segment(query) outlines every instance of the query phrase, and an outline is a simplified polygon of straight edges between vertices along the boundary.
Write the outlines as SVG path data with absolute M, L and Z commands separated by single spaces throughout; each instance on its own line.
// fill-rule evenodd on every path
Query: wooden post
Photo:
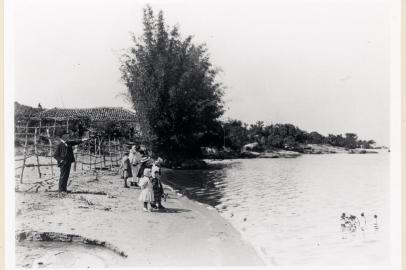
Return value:
M 110 159 L 110 170 L 112 170 L 112 162 L 111 147 L 111 141 L 109 136 L 108 148 Z
M 56 125 L 56 117 L 54 120 L 54 124 L 52 137 L 56 136 L 55 135 Z
M 113 143 L 114 141 L 114 153 L 116 165 L 116 167 L 118 162 L 117 161 L 118 155 L 117 148 L 116 139 L 114 139 Z
M 40 166 L 39 159 L 37 151 L 37 128 L 35 128 L 34 135 L 34 151 L 36 158 L 37 162 L 37 166 L 39 177 L 40 179 L 41 177 Z
M 51 169 L 51 173 L 52 177 L 54 175 L 53 168 L 53 160 L 52 153 L 53 155 L 52 150 L 52 141 L 50 135 L 49 129 L 47 127 L 46 131 L 49 143 L 49 153 L 50 159 Z
M 76 159 L 78 158 L 77 155 L 77 147 L 79 146 L 75 145 L 73 151 L 74 149 L 74 156 L 76 156 L 75 160 L 74 163 L 74 168 L 73 168 L 76 173 L 77 160 Z
M 116 157 L 117 157 L 116 160 L 116 164 L 118 167 L 118 157 L 117 156 L 119 156 L 118 150 L 119 152 L 118 148 L 118 144 L 116 140 L 114 140 L 115 142 Z
M 20 177 L 20 181 L 21 185 L 23 183 L 22 178 L 23 180 L 23 175 L 25 167 L 27 151 L 28 134 L 28 129 L 29 121 L 27 121 L 25 135 L 26 133 L 25 137 L 24 152 L 23 163 Z
M 101 139 L 99 137 L 97 140 L 97 148 L 98 156 L 100 159 L 100 169 L 102 166 L 102 160 L 100 148 L 101 143 Z
M 95 167 L 95 173 L 96 177 L 95 180 L 98 180 L 98 176 L 97 165 L 97 136 L 95 139 L 94 153 L 95 151 L 95 164 L 94 169 Z
M 98 147 L 99 155 L 101 155 L 102 141 L 104 140 L 101 138 L 99 138 L 99 142 Z
M 123 158 L 123 147 L 120 143 L 118 146 L 119 147 L 120 159 L 120 163 Z
M 88 140 L 88 147 L 89 161 L 89 170 L 91 170 L 91 160 L 92 162 L 91 153 L 91 147 L 90 140 Z
M 112 150 L 112 155 L 114 158 L 115 160 L 116 158 L 116 152 L 115 143 L 115 139 L 113 139 L 112 142 L 112 148 L 111 152 Z
M 103 168 L 104 167 L 106 167 L 105 152 L 103 152 L 103 155 L 101 151 L 103 141 L 102 137 L 99 141 L 99 154 L 102 159 Z
M 94 144 L 95 142 L 94 147 L 95 162 L 94 160 L 95 167 L 94 165 L 96 171 L 97 169 L 97 138 L 95 138 L 94 142 Z
M 40 118 L 39 123 L 39 128 L 38 132 L 39 138 L 40 139 L 41 134 L 42 122 Z

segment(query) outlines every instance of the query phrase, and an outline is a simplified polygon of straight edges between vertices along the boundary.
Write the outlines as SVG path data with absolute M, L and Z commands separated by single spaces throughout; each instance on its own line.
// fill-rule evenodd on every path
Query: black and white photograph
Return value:
M 17 269 L 37 268 L 248 267 L 325 269 L 332 266 L 338 269 L 394 269 L 399 265 L 400 212 L 397 204 L 400 199 L 398 117 L 399 103 L 397 55 L 398 29 L 397 0 L 273 0 L 235 1 L 219 0 L 16 0 L 6 2 L 6 99 L 8 103 L 6 154 L 8 215 L 12 220 L 7 225 L 7 265 Z

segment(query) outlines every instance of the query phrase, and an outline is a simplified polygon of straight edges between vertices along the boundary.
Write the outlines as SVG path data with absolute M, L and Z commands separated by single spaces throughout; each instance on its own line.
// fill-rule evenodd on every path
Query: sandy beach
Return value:
M 93 173 L 81 173 L 73 176 L 72 182 L 68 188 L 72 192 L 61 196 L 55 191 L 57 180 L 51 181 L 48 190 L 42 188 L 35 192 L 16 192 L 16 235 L 17 267 L 100 267 L 169 266 L 259 266 L 264 264 L 252 247 L 242 239 L 240 234 L 212 208 L 190 200 L 166 186 L 165 191 L 169 197 L 162 203 L 167 209 L 162 211 L 144 212 L 141 205 L 137 200 L 140 190 L 134 187 L 124 189 L 122 178 L 108 171 L 98 175 L 97 181 Z M 19 190 L 25 190 L 20 185 Z

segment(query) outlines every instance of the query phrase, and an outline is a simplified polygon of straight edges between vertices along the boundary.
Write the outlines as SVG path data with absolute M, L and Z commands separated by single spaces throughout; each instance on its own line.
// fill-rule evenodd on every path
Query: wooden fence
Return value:
M 53 153 L 58 142 L 55 138 L 55 129 L 62 127 L 55 121 L 54 125 L 41 126 L 41 121 L 39 126 L 33 127 L 28 126 L 28 121 L 26 126 L 16 126 L 15 133 L 15 138 L 23 141 L 22 152 L 22 156 L 16 155 L 15 162 L 16 176 L 20 169 L 19 180 L 23 184 L 24 170 L 29 167 L 33 167 L 37 168 L 38 178 L 44 177 L 41 172 L 44 167 L 49 168 L 52 180 L 59 175 L 59 170 L 55 170 L 56 162 L 53 157 Z M 87 141 L 79 145 L 74 147 L 75 157 L 76 160 L 73 166 L 73 170 L 75 171 L 80 169 L 84 171 L 113 170 L 118 167 L 124 152 L 124 146 L 117 140 L 103 139 L 105 138 L 94 136 Z M 66 130 L 69 131 L 69 121 L 66 121 Z M 33 158 L 33 162 L 29 163 L 27 162 Z M 46 178 L 44 181 L 50 180 Z M 21 164 L 17 165 L 18 161 Z

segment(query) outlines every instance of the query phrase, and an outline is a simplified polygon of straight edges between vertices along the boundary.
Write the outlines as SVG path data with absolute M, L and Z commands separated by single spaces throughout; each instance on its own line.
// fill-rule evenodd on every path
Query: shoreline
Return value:
M 82 176 L 75 176 L 70 187 L 71 193 L 61 196 L 56 192 L 46 192 L 42 189 L 37 193 L 16 192 L 16 235 L 26 232 L 50 232 L 62 234 L 79 235 L 84 238 L 93 239 L 109 245 L 114 246 L 123 251 L 129 257 L 105 262 L 107 267 L 153 266 L 264 266 L 265 262 L 256 248 L 243 239 L 242 235 L 213 207 L 206 205 L 182 195 L 178 195 L 176 189 L 170 186 L 165 185 L 165 191 L 169 196 L 163 204 L 167 208 L 165 212 L 142 212 L 141 203 L 137 201 L 139 189 L 134 188 L 126 189 L 122 187 L 123 180 L 117 175 L 106 173 L 99 175 L 99 180 L 95 180 L 93 175 L 89 173 Z M 55 267 L 61 266 L 64 261 L 61 256 L 71 253 L 75 256 L 81 256 L 73 251 L 46 250 L 42 252 L 34 247 L 32 252 L 37 253 L 37 258 L 32 259 L 31 267 L 40 262 L 42 266 Z M 31 242 L 24 240 L 24 245 Z M 106 195 L 100 194 L 100 191 L 104 191 Z M 88 265 L 77 265 L 81 268 Z M 17 240 L 16 247 L 20 246 Z M 68 242 L 65 247 L 72 244 Z M 19 267 L 25 267 L 19 263 Z
M 306 147 L 301 150 L 303 151 L 281 149 L 265 150 L 261 152 L 257 152 L 252 150 L 237 151 L 228 149 L 229 150 L 220 150 L 212 148 L 203 150 L 203 156 L 200 158 L 193 158 L 180 161 L 182 162 L 174 163 L 167 160 L 162 163 L 164 168 L 177 170 L 183 170 L 206 169 L 208 165 L 204 160 L 224 160 L 247 159 L 268 159 L 291 158 L 297 158 L 302 156 L 311 155 L 345 154 L 354 154 L 358 155 L 373 154 L 379 154 L 383 152 L 388 152 L 389 150 L 385 148 L 367 149 L 360 148 L 350 149 L 327 145 L 322 145 L 310 144 Z
M 265 254 L 263 252 L 260 247 L 256 246 L 249 241 L 249 240 L 244 238 L 244 236 L 238 229 L 234 227 L 234 225 L 224 217 L 220 214 L 219 208 L 214 207 L 206 203 L 200 202 L 190 197 L 188 192 L 183 190 L 179 190 L 179 189 L 167 184 L 162 184 L 165 186 L 173 192 L 177 193 L 178 194 L 186 199 L 192 203 L 196 204 L 201 207 L 208 209 L 209 211 L 216 212 L 216 213 L 219 217 L 225 221 L 230 224 L 230 225 L 240 236 L 241 240 L 248 244 L 250 246 L 254 249 L 256 254 L 261 260 L 264 265 L 262 266 L 275 265 L 277 265 L 273 263 L 269 264 Z M 177 185 L 174 183 L 172 183 L 172 185 Z M 168 182 L 168 180 L 165 181 Z

